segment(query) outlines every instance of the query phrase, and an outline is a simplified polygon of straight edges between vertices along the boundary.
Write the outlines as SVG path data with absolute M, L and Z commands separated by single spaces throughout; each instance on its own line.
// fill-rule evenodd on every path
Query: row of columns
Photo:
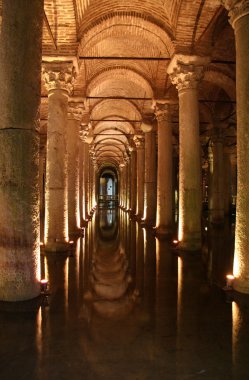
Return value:
M 48 114 L 47 137 L 46 179 L 45 202 L 45 231 L 44 235 L 45 245 L 45 250 L 55 252 L 68 250 L 69 240 L 78 235 L 81 231 L 82 221 L 87 221 L 91 211 L 95 206 L 96 202 L 95 191 L 95 168 L 93 164 L 94 157 L 90 153 L 88 144 L 80 142 L 80 126 L 84 110 L 84 103 L 78 99 L 69 99 L 73 85 L 75 74 L 73 62 L 60 63 L 62 62 L 48 62 L 43 64 L 43 76 L 48 93 Z M 86 137 L 87 133 L 83 133 L 82 138 Z
M 0 299 L 11 301 L 30 299 L 39 294 L 39 235 L 39 142 L 37 130 L 38 126 L 40 93 L 41 49 L 43 17 L 43 0 L 35 0 L 30 4 L 21 0 L 22 13 L 19 13 L 20 3 L 3 1 L 0 49 L 0 97 L 1 101 L 0 128 L 0 171 L 1 175 L 0 190 L 0 266 L 1 270 L 0 283 Z M 180 188 L 179 231 L 180 246 L 184 249 L 196 249 L 200 247 L 200 213 L 201 209 L 200 158 L 198 132 L 199 123 L 197 87 L 202 75 L 202 68 L 207 62 L 204 58 L 191 57 L 186 60 L 184 56 L 176 55 L 171 62 L 168 72 L 179 93 L 180 166 L 179 177 Z M 249 240 L 249 182 L 248 161 L 249 139 L 248 99 L 249 89 L 248 59 L 249 33 L 249 0 L 222 0 L 223 5 L 229 10 L 230 20 L 235 31 L 236 49 L 237 120 L 238 176 L 238 185 L 234 267 L 235 289 L 249 294 L 249 256 L 247 252 Z M 67 197 L 67 154 L 65 150 L 65 134 L 67 115 L 68 96 L 72 85 L 73 69 L 69 63 L 61 73 L 55 70 L 45 73 L 49 90 L 48 148 L 46 174 L 46 225 L 45 232 L 47 248 L 54 250 L 54 244 L 63 247 L 68 238 Z M 152 210 L 147 210 L 152 198 L 148 191 L 152 186 L 153 181 L 149 166 L 155 167 L 154 160 L 150 163 L 148 155 L 145 164 L 145 203 L 146 218 Z M 162 196 L 163 192 L 160 188 L 157 195 L 160 206 L 159 210 L 163 210 Z M 155 145 L 152 135 L 150 140 L 145 142 L 146 147 Z M 141 189 L 141 174 L 137 179 L 137 187 Z M 141 214 L 141 198 L 136 204 Z M 160 158 L 157 167 L 164 165 Z M 163 156 L 161 149 L 158 158 Z M 89 157 L 85 148 L 85 157 Z M 138 162 L 142 162 L 138 153 Z M 87 188 L 87 179 L 83 182 Z M 142 192 L 137 194 L 138 198 Z M 86 199 L 85 204 L 90 201 Z

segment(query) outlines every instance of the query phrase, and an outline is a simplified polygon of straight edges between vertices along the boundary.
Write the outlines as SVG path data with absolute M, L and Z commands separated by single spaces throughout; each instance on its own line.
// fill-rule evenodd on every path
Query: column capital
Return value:
M 69 101 L 68 106 L 68 119 L 72 119 L 74 120 L 81 121 L 83 117 L 85 111 L 84 110 L 84 104 L 83 102 L 79 102 Z
M 170 104 L 166 103 L 155 102 L 154 105 L 154 109 L 155 115 L 157 119 L 158 122 L 165 121 L 170 121 L 171 111 Z
M 73 89 L 73 85 L 76 75 L 76 71 L 73 62 L 67 62 L 53 61 L 51 62 L 43 62 L 42 67 L 42 76 L 45 83 L 45 86 L 48 92 L 60 89 L 71 93 Z
M 229 21 L 233 28 L 235 28 L 235 24 L 237 20 L 244 16 L 249 15 L 249 0 L 220 0 L 221 4 L 228 10 L 229 17 L 230 19 Z
M 172 59 L 168 67 L 167 71 L 173 84 L 175 84 L 179 92 L 186 89 L 193 89 L 197 88 L 199 81 L 202 79 L 203 75 L 204 68 L 211 60 L 207 57 L 193 56 L 189 56 L 180 54 L 176 54 Z
M 144 147 L 144 137 L 141 135 L 134 135 L 133 139 L 137 150 L 139 149 L 143 149 Z

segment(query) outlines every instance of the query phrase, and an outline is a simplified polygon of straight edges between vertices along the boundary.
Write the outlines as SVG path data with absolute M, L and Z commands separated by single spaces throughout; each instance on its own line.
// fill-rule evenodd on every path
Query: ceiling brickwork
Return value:
M 178 139 L 178 122 L 177 93 L 167 74 L 167 67 L 174 53 L 209 56 L 211 63 L 205 69 L 204 78 L 200 87 L 200 131 L 202 144 L 207 144 L 214 115 L 219 109 L 228 126 L 234 124 L 235 100 L 235 48 L 233 31 L 228 22 L 227 12 L 220 4 L 218 0 L 51 0 L 44 0 L 43 59 L 51 59 L 62 60 L 75 58 L 78 62 L 78 71 L 72 96 L 86 98 L 95 137 L 94 142 L 99 165 L 103 165 L 105 159 L 111 155 L 112 161 L 119 165 L 129 151 L 129 146 L 133 144 L 131 137 L 135 133 L 139 133 L 142 119 L 153 114 L 152 103 L 153 99 L 171 98 L 176 104 L 173 115 L 174 123 L 174 142 Z M 42 86 L 41 120 L 47 120 L 47 90 Z M 229 136 L 229 144 L 235 147 L 236 139 L 232 140 Z M 0 16 L 3 2 L 0 0 Z M 104 146 L 104 155 L 100 152 Z

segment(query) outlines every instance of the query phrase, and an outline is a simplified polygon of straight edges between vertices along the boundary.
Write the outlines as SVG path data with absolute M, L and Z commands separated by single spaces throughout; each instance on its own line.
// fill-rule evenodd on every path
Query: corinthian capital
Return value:
M 249 14 L 249 0 L 220 0 L 222 4 L 229 12 L 230 22 L 233 27 L 234 28 L 235 28 L 235 24 L 238 19 Z
M 42 74 L 45 85 L 48 91 L 59 89 L 67 91 L 69 93 L 71 93 L 73 89 L 73 85 L 76 75 L 74 64 L 71 62 L 62 62 L 54 61 L 52 62 L 47 62 L 43 63 L 42 68 Z
M 178 54 L 172 58 L 167 71 L 173 84 L 175 84 L 179 92 L 186 89 L 193 89 L 197 88 L 199 81 L 202 79 L 204 66 L 208 64 L 210 60 L 206 57 L 193 56 L 189 56 Z
M 68 117 L 69 119 L 73 119 L 79 121 L 81 121 L 83 117 L 85 111 L 84 108 L 84 104 L 83 102 L 79 102 L 69 101 L 68 106 Z
M 158 122 L 165 121 L 169 121 L 170 119 L 170 105 L 166 103 L 155 102 L 154 105 L 154 111 Z

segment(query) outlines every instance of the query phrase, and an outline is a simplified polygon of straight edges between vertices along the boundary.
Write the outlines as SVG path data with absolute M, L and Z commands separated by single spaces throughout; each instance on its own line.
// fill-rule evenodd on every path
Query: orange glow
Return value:
M 40 246 L 43 246 L 45 244 L 42 242 L 40 242 Z
M 180 323 L 181 315 L 182 291 L 182 285 L 183 287 L 182 281 L 183 281 L 182 277 L 183 265 L 182 258 L 180 257 L 178 257 L 178 274 L 177 291 L 177 322 L 178 326 Z
M 236 365 L 237 358 L 238 342 L 238 338 L 240 326 L 240 322 L 241 318 L 240 311 L 238 304 L 234 301 L 232 303 L 232 341 L 233 365 Z
M 235 277 L 232 275 L 230 274 L 226 276 L 226 283 L 227 287 L 232 287 L 233 283 Z
M 177 240 L 173 240 L 173 244 L 178 244 L 180 242 Z

